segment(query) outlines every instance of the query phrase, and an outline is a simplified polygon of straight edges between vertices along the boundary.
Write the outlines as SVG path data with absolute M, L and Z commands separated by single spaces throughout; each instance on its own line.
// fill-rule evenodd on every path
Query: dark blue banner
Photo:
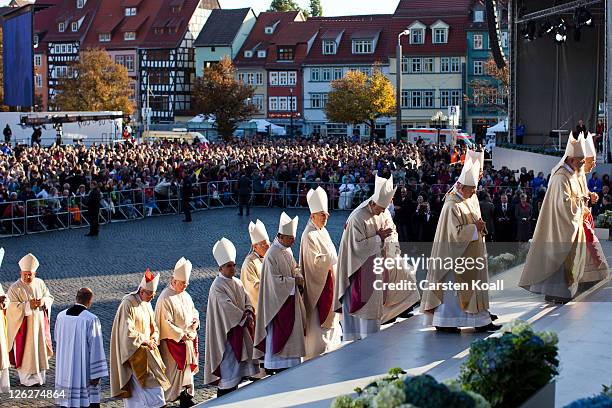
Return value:
M 33 77 L 32 18 L 32 12 L 25 13 L 8 17 L 3 23 L 3 55 L 4 77 L 4 104 L 8 106 L 17 106 L 26 107 L 33 106 Z

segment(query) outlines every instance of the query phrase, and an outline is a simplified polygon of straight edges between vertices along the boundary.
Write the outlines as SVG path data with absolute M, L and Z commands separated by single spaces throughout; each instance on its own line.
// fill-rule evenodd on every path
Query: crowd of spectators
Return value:
M 180 187 L 188 176 L 192 199 L 190 204 L 195 208 L 210 206 L 202 197 L 212 198 L 221 204 L 238 203 L 238 180 L 251 179 L 251 203 L 257 205 L 306 206 L 306 193 L 311 187 L 322 185 L 332 199 L 332 208 L 351 209 L 372 193 L 375 174 L 385 177 L 393 176 L 399 186 L 393 210 L 402 239 L 413 241 L 431 241 L 444 196 L 461 172 L 461 148 L 450 149 L 449 145 L 361 142 L 333 139 L 235 139 L 229 142 L 185 144 L 165 142 L 136 144 L 118 143 L 110 145 L 20 146 L 13 148 L 6 144 L 0 146 L 0 213 L 3 219 L 23 215 L 26 206 L 29 213 L 44 214 L 43 225 L 59 222 L 53 215 L 59 212 L 65 213 L 73 221 L 79 215 L 91 181 L 96 181 L 104 198 L 102 203 L 105 208 L 122 207 L 122 217 L 135 217 L 138 211 L 149 215 L 154 211 L 174 211 L 178 205 Z M 526 170 L 494 169 L 487 164 L 478 190 L 482 208 L 492 205 L 493 211 L 483 210 L 492 220 L 484 218 L 490 225 L 491 240 L 528 240 L 534 227 L 547 184 L 547 177 Z M 600 179 L 595 175 L 588 185 L 603 197 L 594 210 L 594 215 L 610 204 L 608 175 Z

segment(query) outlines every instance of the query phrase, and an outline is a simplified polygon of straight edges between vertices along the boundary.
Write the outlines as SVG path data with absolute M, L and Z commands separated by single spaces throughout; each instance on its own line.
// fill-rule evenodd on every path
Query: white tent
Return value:
M 215 117 L 212 115 L 206 116 L 202 114 L 198 114 L 198 115 L 189 120 L 189 122 L 194 123 L 201 123 L 205 122 L 210 123 L 215 123 Z
M 271 131 L 272 135 L 283 136 L 287 134 L 284 128 L 280 126 L 272 124 L 272 123 L 262 119 L 253 119 L 248 123 L 256 123 L 257 127 L 257 133 L 268 133 L 268 126 L 271 126 Z
M 507 126 L 507 120 L 504 120 L 491 127 L 487 129 L 486 135 L 494 135 L 499 132 L 506 132 L 508 131 Z

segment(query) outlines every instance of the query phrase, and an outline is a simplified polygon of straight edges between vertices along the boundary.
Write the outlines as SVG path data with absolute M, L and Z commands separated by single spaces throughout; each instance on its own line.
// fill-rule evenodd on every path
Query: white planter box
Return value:
M 607 228 L 595 228 L 595 234 L 600 241 L 610 240 L 610 230 Z
M 530 398 L 524 403 L 519 408 L 555 408 L 555 395 L 556 385 L 555 381 L 552 381 L 537 392 Z

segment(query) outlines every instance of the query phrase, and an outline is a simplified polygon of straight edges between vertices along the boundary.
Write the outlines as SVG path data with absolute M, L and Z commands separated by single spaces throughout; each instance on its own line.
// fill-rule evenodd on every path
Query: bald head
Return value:
M 82 288 L 77 292 L 76 299 L 76 303 L 86 306 L 88 308 L 90 308 L 93 302 L 93 292 L 90 288 L 84 287 L 86 288 Z

